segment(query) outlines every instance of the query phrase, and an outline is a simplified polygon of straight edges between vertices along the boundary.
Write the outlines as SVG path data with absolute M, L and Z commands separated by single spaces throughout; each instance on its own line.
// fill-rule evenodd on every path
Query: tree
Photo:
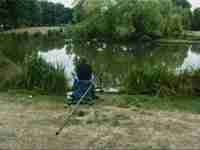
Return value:
M 0 3 L 0 25 L 3 25 L 7 24 L 8 20 L 7 18 L 8 14 L 8 10 L 6 8 L 6 0 L 1 0 Z
M 143 2 L 139 2 L 137 6 L 136 5 L 136 10 L 133 18 L 135 29 L 136 27 L 136 32 L 141 33 L 147 34 L 149 33 L 158 32 L 160 31 L 160 27 L 161 17 L 160 7 L 159 3 L 158 3 L 154 1 L 145 1 Z
M 175 5 L 179 7 L 185 8 L 189 8 L 190 10 L 191 6 L 190 2 L 187 1 L 189 0 L 172 0 Z
M 69 29 L 69 33 L 75 37 L 79 38 L 81 37 L 90 40 L 94 38 L 107 39 L 123 39 L 143 37 L 146 35 L 150 36 L 153 38 L 160 37 L 161 35 L 166 36 L 172 36 L 182 32 L 184 24 L 186 24 L 187 20 L 184 11 L 188 9 L 179 7 L 172 2 L 172 0 L 117 0 L 82 0 L 76 5 L 75 10 L 75 24 Z M 185 5 L 182 6 L 186 7 Z
M 192 25 L 192 29 L 195 30 L 200 30 L 200 8 L 196 8 L 193 13 Z
M 33 0 L 0 0 L 0 25 L 2 24 L 5 26 L 14 27 L 12 28 L 27 26 L 48 25 L 54 25 L 65 24 L 72 20 L 72 9 L 68 8 L 66 8 L 61 4 L 57 4 L 45 1 Z

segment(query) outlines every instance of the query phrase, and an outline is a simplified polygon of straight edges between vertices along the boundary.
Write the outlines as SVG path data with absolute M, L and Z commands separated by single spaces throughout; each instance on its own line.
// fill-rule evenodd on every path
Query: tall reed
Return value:
M 159 66 L 153 67 L 149 65 L 145 65 L 142 67 L 134 67 L 130 72 L 124 82 L 125 90 L 127 93 L 136 94 L 140 94 L 159 95 L 163 96 L 176 95 L 200 95 L 200 70 L 187 71 L 187 70 L 182 72 L 178 74 L 173 71 L 168 69 L 168 68 L 161 66 Z
M 30 56 L 26 56 L 23 69 L 23 73 L 21 74 L 17 83 L 17 87 L 19 87 L 31 90 L 37 90 L 50 94 L 64 94 L 68 88 L 68 81 L 65 75 L 65 68 L 61 66 L 54 67 L 53 65 L 49 64 L 35 53 L 34 54 Z

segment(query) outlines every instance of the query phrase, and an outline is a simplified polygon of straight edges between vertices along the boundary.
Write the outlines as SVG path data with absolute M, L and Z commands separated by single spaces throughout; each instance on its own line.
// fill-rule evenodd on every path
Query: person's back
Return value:
M 92 67 L 88 64 L 86 59 L 82 58 L 83 59 L 80 59 L 76 67 L 76 73 L 77 77 L 74 81 L 73 88 L 72 98 L 76 104 L 77 102 L 85 93 L 87 90 L 87 93 L 84 98 L 85 100 L 85 102 L 94 103 L 94 99 L 96 98 L 95 93 L 95 89 L 92 79 L 93 74 Z
M 77 76 L 79 80 L 91 80 L 92 76 L 92 69 L 90 65 L 85 63 L 82 63 L 78 65 L 77 68 Z

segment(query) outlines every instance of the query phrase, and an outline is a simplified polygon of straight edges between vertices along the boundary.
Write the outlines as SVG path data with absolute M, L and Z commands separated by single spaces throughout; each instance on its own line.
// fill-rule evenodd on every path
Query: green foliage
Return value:
M 192 29 L 195 30 L 200 30 L 200 8 L 196 8 L 193 13 L 192 25 Z
M 181 34 L 183 31 L 182 18 L 178 15 L 173 15 L 169 18 L 170 17 L 162 19 L 164 20 L 162 26 L 162 33 L 166 36 L 176 36 L 181 35 Z
M 187 71 L 182 72 L 178 74 L 176 74 L 168 69 L 162 66 L 163 67 L 157 67 L 153 68 L 147 65 L 147 66 L 142 67 L 138 68 L 133 68 L 131 72 L 129 74 L 125 81 L 125 89 L 128 93 L 137 94 L 144 94 L 159 95 L 163 96 L 172 95 L 199 95 L 199 92 L 200 88 L 196 85 L 200 83 L 200 72 L 199 70 L 191 72 Z
M 31 0 L 1 0 L 0 3 L 0 25 L 3 25 L 5 29 L 13 28 L 14 27 L 32 26 L 47 25 L 56 25 L 65 24 L 71 21 L 72 19 L 72 9 L 68 8 L 65 8 L 64 5 L 60 4 L 56 4 L 49 2 L 45 1 Z
M 134 21 L 133 25 L 136 29 L 136 32 L 142 33 L 146 34 L 155 32 L 160 30 L 160 26 L 161 18 L 163 16 L 161 16 L 159 3 L 155 1 L 145 1 L 141 2 L 137 2 L 136 4 L 136 8 L 132 14 L 130 15 L 134 16 L 132 20 Z
M 100 0 L 88 0 L 74 8 L 74 18 L 75 24 L 67 29 L 67 33 L 76 40 L 81 38 L 83 40 L 90 40 L 95 38 L 100 39 L 111 39 L 118 40 L 127 39 L 142 37 L 145 35 L 149 36 L 153 38 L 163 36 L 176 36 L 182 33 L 183 29 L 190 26 L 190 22 L 191 12 L 185 3 L 176 2 L 171 0 L 125 0 L 118 0 L 114 2 L 110 0 L 106 1 Z
M 189 9 L 191 8 L 191 5 L 189 1 L 187 0 L 172 0 L 172 1 L 176 6 Z
M 23 88 L 30 90 L 38 90 L 45 93 L 54 94 L 63 94 L 66 92 L 67 88 L 67 80 L 65 76 L 64 67 L 58 65 L 56 68 L 49 64 L 45 62 L 42 58 L 37 56 L 37 53 L 34 54 L 25 58 L 25 62 L 23 68 L 22 74 L 20 75 L 19 76 L 17 81 L 16 82 L 16 87 Z

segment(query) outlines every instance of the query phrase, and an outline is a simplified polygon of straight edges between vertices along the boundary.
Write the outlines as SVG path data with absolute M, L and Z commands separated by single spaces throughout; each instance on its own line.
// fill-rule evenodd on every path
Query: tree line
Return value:
M 77 4 L 74 9 L 69 8 L 65 8 L 63 4 L 49 2 L 40 0 L 0 0 L 0 28 L 13 28 L 31 26 L 53 26 L 62 24 L 66 24 L 73 21 L 73 32 L 77 32 L 84 35 L 84 37 L 89 36 L 96 36 L 94 34 L 110 36 L 110 35 L 122 37 L 129 37 L 133 35 L 133 33 L 148 34 L 161 35 L 174 35 L 183 31 L 184 29 L 189 30 L 200 30 L 200 8 L 195 9 L 192 13 L 191 8 L 191 4 L 186 0 L 150 0 L 146 1 L 142 0 L 115 0 L 117 1 L 109 0 L 77 0 Z
M 58 3 L 54 3 L 45 1 L 33 0 L 0 0 L 0 26 L 6 28 L 14 28 L 28 26 L 38 26 L 45 25 L 52 26 L 69 23 L 72 19 L 72 10 L 73 9 L 64 7 L 64 5 Z
M 73 18 L 75 24 L 69 27 L 68 31 L 68 35 L 72 35 L 77 39 L 80 37 L 87 39 L 103 38 L 103 39 L 107 38 L 117 40 L 133 38 L 143 37 L 147 38 L 155 38 L 163 36 L 176 36 L 180 35 L 185 30 L 189 30 L 197 28 L 196 18 L 199 17 L 198 11 L 194 11 L 194 14 L 191 10 L 191 4 L 186 0 L 123 0 L 80 0 L 74 9 L 74 13 Z

